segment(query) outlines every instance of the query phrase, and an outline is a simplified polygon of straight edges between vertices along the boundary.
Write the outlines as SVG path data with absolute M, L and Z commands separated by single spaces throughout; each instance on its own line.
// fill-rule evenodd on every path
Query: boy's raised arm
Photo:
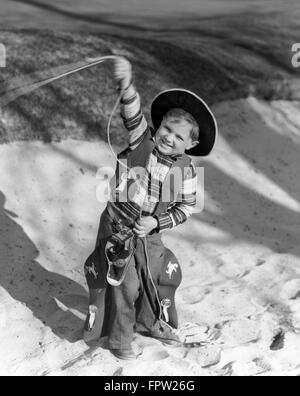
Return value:
M 115 62 L 114 74 L 117 81 L 118 81 L 119 87 L 123 92 L 121 103 L 121 114 L 125 127 L 129 133 L 129 146 L 132 150 L 136 148 L 143 139 L 148 127 L 147 122 L 142 112 L 140 97 L 132 82 L 132 71 L 131 64 L 124 57 L 119 57 Z

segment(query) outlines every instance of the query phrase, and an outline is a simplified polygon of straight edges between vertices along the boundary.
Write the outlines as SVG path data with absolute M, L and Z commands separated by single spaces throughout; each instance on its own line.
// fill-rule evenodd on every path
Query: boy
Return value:
M 112 353 L 120 359 L 134 359 L 142 352 L 134 349 L 133 340 L 134 330 L 153 337 L 166 340 L 172 339 L 172 329 L 176 329 L 178 324 L 175 302 L 175 292 L 181 281 L 181 271 L 178 261 L 171 251 L 165 248 L 161 240 L 161 232 L 183 223 L 191 216 L 196 203 L 196 192 L 197 182 L 195 169 L 188 155 L 204 156 L 209 154 L 213 147 L 216 139 L 217 129 L 215 118 L 205 103 L 194 94 L 186 90 L 176 89 L 163 92 L 156 97 L 151 108 L 151 113 L 154 130 L 149 127 L 141 110 L 140 99 L 132 83 L 131 64 L 124 58 L 119 58 L 115 63 L 115 76 L 122 92 L 121 113 L 125 126 L 129 134 L 129 146 L 119 157 L 119 161 L 126 160 L 126 167 L 118 162 L 115 183 L 118 188 L 112 189 L 111 198 L 101 218 L 95 253 L 90 256 L 85 264 L 85 273 L 90 292 L 90 305 L 85 327 L 85 339 L 94 339 L 108 334 L 108 345 Z M 170 182 L 170 174 L 175 170 L 179 170 L 181 175 L 179 188 Z M 137 168 L 145 170 L 137 183 L 131 171 Z

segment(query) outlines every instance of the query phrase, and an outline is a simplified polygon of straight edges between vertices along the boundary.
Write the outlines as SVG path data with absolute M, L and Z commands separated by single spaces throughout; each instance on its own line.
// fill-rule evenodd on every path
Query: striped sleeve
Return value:
M 176 226 L 184 223 L 192 214 L 196 205 L 197 181 L 197 176 L 196 171 L 193 164 L 191 164 L 185 176 L 180 193 L 178 195 L 177 199 L 168 210 L 168 211 L 158 216 L 157 218 L 159 226 L 159 231 L 162 231 L 166 229 L 170 229 Z
M 141 103 L 139 94 L 134 87 L 132 83 L 125 91 L 122 98 L 121 103 L 121 116 L 123 120 L 124 125 L 127 130 L 129 134 L 129 146 L 132 150 L 136 148 L 142 141 L 144 136 L 147 131 L 148 125 L 146 119 L 143 114 L 141 107 Z

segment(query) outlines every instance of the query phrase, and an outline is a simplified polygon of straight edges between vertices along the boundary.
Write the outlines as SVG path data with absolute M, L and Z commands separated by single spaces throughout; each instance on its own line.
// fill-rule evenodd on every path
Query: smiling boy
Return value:
M 173 158 L 180 157 L 185 151 L 195 147 L 198 143 L 199 127 L 193 117 L 188 113 L 181 109 L 175 109 L 177 108 L 171 110 L 166 114 L 160 127 L 157 131 L 153 139 L 155 143 L 155 147 L 161 155 Z M 138 219 L 135 225 L 134 230 L 139 237 L 144 237 L 159 226 L 159 218 L 155 218 L 151 216 L 148 216 Z M 191 191 L 190 203 L 185 202 L 186 205 L 184 209 L 182 203 L 181 208 L 185 213 L 187 218 L 191 213 L 192 209 L 196 202 L 195 197 L 196 191 Z M 190 175 L 190 184 L 194 183 L 194 187 L 196 184 L 196 176 L 192 167 L 191 166 Z
M 85 273 L 90 292 L 90 306 L 85 328 L 87 338 L 103 335 L 108 335 L 108 346 L 113 354 L 120 359 L 134 359 L 142 352 L 134 349 L 133 338 L 135 331 L 165 340 L 178 325 L 178 320 L 175 305 L 175 293 L 181 281 L 181 272 L 179 263 L 173 253 L 163 245 L 161 238 L 162 231 L 173 228 L 183 223 L 192 215 L 196 202 L 197 175 L 189 155 L 204 156 L 210 153 L 215 143 L 217 132 L 216 120 L 208 107 L 197 95 L 182 89 L 174 89 L 162 92 L 154 100 L 151 107 L 151 115 L 154 129 L 150 128 L 141 110 L 140 98 L 132 83 L 131 64 L 124 58 L 119 58 L 115 63 L 115 76 L 123 93 L 121 104 L 121 115 L 129 135 L 129 146 L 119 156 L 114 183 L 117 188 L 112 188 L 112 193 L 106 209 L 101 217 L 96 249 L 85 264 Z M 131 180 L 130 172 L 119 164 L 125 159 L 130 170 L 138 167 L 145 170 L 139 181 Z M 179 170 L 181 188 L 177 188 L 169 181 L 174 169 Z M 116 250 L 108 250 L 116 241 L 128 248 L 117 252 L 122 256 L 122 260 L 116 259 Z

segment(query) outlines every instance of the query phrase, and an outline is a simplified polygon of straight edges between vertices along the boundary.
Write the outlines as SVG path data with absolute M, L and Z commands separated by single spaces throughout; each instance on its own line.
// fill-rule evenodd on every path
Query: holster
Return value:
M 113 226 L 114 232 L 107 242 L 105 248 L 105 254 L 107 259 L 108 265 L 107 280 L 110 285 L 115 286 L 119 286 L 123 281 L 125 277 L 128 266 L 133 255 L 135 250 L 136 244 L 136 236 L 131 228 L 122 224 L 121 221 L 115 221 Z

